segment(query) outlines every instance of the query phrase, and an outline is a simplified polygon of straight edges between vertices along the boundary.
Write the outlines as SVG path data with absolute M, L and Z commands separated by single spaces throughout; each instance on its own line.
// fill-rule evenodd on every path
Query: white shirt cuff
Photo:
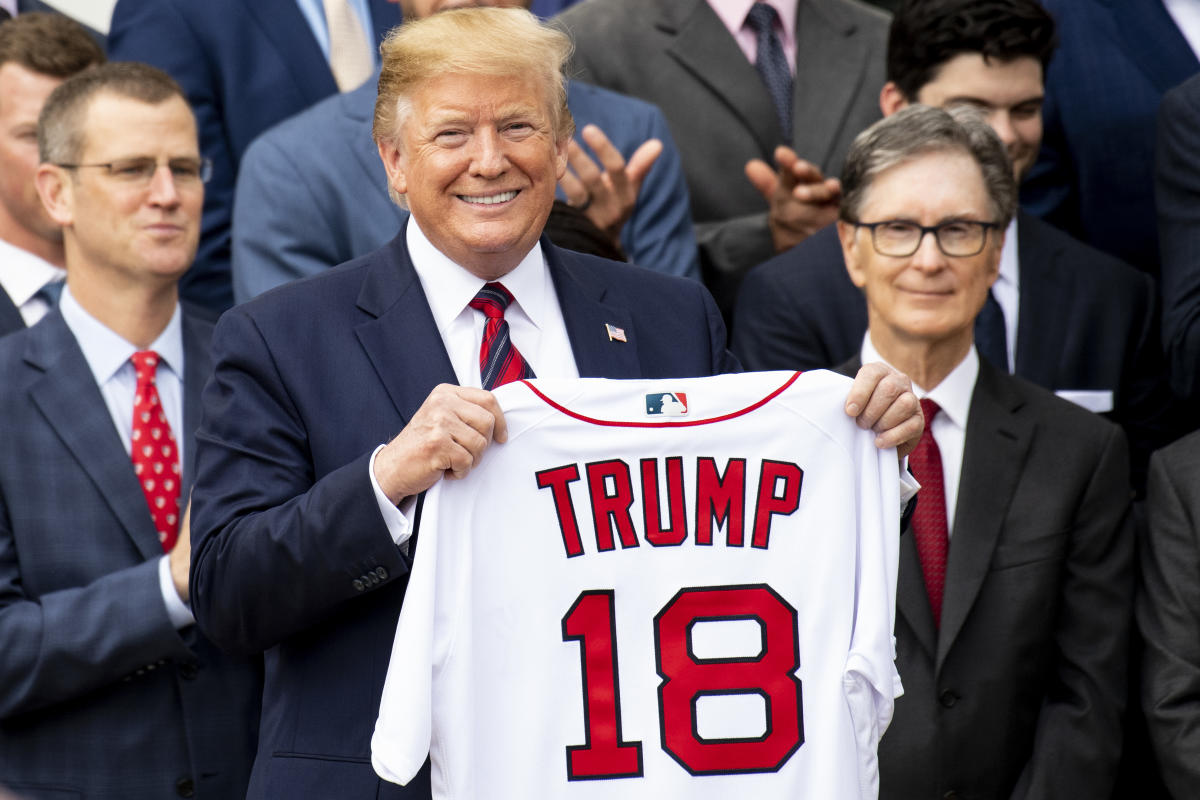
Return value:
M 412 522 L 397 506 L 393 504 L 382 490 L 375 476 L 374 467 L 376 457 L 385 445 L 379 445 L 372 454 L 369 461 L 369 478 L 379 509 L 391 538 L 399 546 L 405 549 L 412 532 Z M 411 513 L 412 505 L 410 501 L 407 505 Z
M 902 461 L 899 474 L 900 482 L 900 499 L 901 513 L 905 509 L 910 501 L 917 493 L 921 486 L 909 470 L 908 457 L 906 456 Z
M 194 624 L 195 620 L 190 608 L 182 601 L 176 589 L 170 573 L 169 556 L 164 554 L 159 560 L 159 577 L 160 589 L 169 619 L 175 629 L 179 630 Z

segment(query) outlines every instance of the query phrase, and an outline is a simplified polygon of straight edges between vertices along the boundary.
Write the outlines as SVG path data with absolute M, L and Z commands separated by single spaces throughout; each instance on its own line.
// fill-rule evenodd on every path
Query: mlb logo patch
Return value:
M 646 413 L 650 416 L 683 416 L 687 414 L 688 410 L 686 393 L 677 392 L 666 392 L 646 394 Z

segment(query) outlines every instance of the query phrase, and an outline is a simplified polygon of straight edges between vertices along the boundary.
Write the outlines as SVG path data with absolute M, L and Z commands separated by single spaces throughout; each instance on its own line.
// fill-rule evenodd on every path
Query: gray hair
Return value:
M 972 157 L 979 166 L 992 205 L 993 221 L 1005 228 L 1015 213 L 1017 202 L 1017 186 L 1005 146 L 977 109 L 965 105 L 946 110 L 918 104 L 913 104 L 877 122 L 856 137 L 847 155 L 841 178 L 843 194 L 839 212 L 840 219 L 849 222 L 860 222 L 859 214 L 867 192 L 878 175 L 894 167 L 931 153 L 962 152 Z

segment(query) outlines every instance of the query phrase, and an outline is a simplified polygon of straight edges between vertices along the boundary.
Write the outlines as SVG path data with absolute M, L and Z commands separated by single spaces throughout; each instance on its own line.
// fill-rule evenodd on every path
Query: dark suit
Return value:
M 1163 778 L 1175 799 L 1200 797 L 1200 730 L 1195 723 L 1200 716 L 1200 589 L 1200 492 L 1200 432 L 1181 440 L 1155 454 L 1151 461 L 1147 501 L 1148 531 L 1140 540 L 1140 578 L 1136 605 L 1138 626 L 1144 642 L 1141 704 Z
M 241 157 L 253 139 L 268 128 L 338 90 L 328 63 L 295 0 L 118 0 L 113 12 L 108 49 L 109 59 L 143 61 L 163 69 L 181 84 L 197 117 L 201 152 L 213 160 L 213 176 L 206 187 L 201 241 L 195 262 L 180 284 L 183 296 L 218 311 L 233 304 L 230 276 L 230 221 L 236 176 Z M 400 22 L 399 6 L 386 0 L 369 0 L 377 46 L 389 29 Z
M 36 326 L 0 340 L 0 370 L 5 377 L 0 396 L 0 418 L 5 420 L 0 457 L 0 707 L 0 782 L 27 798 L 72 797 L 160 800 L 190 790 L 198 797 L 226 800 L 244 793 L 255 742 L 261 674 L 257 666 L 223 656 L 191 626 L 177 632 L 168 619 L 159 584 L 158 563 L 163 553 L 142 491 L 91 370 L 61 314 L 52 312 Z M 207 347 L 212 325 L 185 315 L 184 435 L 190 438 L 199 420 L 199 391 L 210 369 Z M 194 447 L 184 446 L 183 497 L 191 482 Z
M 1021 187 L 1024 207 L 1077 237 L 1144 271 L 1158 275 L 1159 259 L 1153 189 L 1154 119 L 1162 94 L 1200 70 L 1200 63 L 1160 0 L 1041 0 L 1056 21 L 1060 43 L 1049 64 L 1045 80 L 1044 133 L 1040 157 Z
M 1018 378 L 1006 375 L 982 361 L 970 407 L 948 563 L 940 631 L 934 626 L 913 533 L 902 535 L 897 594 L 897 667 L 905 688 L 879 749 L 882 798 L 900 800 L 949 796 L 969 798 L 1108 798 L 1120 756 L 1131 601 L 1133 537 L 1126 445 L 1120 429 Z M 857 359 L 842 371 L 857 370 Z
M 1151 278 L 1077 241 L 1031 215 L 1018 212 L 1019 291 L 1015 373 L 1046 389 L 1112 391 L 1113 409 L 1107 416 L 1125 429 L 1131 445 L 1135 485 L 1143 486 L 1148 455 L 1181 433 L 1176 403 L 1167 384 L 1159 336 L 1156 291 Z M 732 347 L 747 369 L 808 369 L 835 366 L 859 351 L 867 324 L 866 299 L 848 278 L 835 226 L 830 226 L 783 254 L 759 266 L 746 278 L 736 311 Z
M 1200 201 L 1200 89 L 1200 74 L 1165 94 L 1158 113 L 1155 176 L 1155 190 L 1161 251 L 1161 288 L 1163 303 L 1163 336 L 1172 386 L 1181 397 L 1200 398 Z
M 18 307 L 12 300 L 8 293 L 0 289 L 0 337 L 25 329 L 26 325 Z
M 193 603 L 200 626 L 224 647 L 250 653 L 266 651 L 263 724 L 249 797 L 375 798 L 428 796 L 428 776 L 405 791 L 379 780 L 370 766 L 370 742 L 410 563 L 393 542 L 380 515 L 368 476 L 369 454 L 401 431 L 436 384 L 457 381 L 401 235 L 382 249 L 321 274 L 273 290 L 224 314 L 214 336 L 214 377 L 205 391 L 205 418 L 199 437 L 193 529 Z M 718 311 L 701 284 L 554 248 L 542 237 L 579 375 L 619 378 L 709 375 L 734 370 Z M 605 323 L 624 329 L 628 342 L 610 340 Z
M 852 138 L 880 117 L 878 98 L 883 84 L 888 15 L 853 0 L 798 0 L 795 35 L 797 46 L 791 142 L 785 142 L 772 101 L 759 75 L 706 0 L 607 0 L 577 4 L 557 17 L 573 35 L 576 47 L 572 63 L 584 80 L 650 101 L 663 110 L 681 155 L 687 179 L 705 279 L 725 311 L 731 310 L 742 274 L 774 253 L 766 219 L 767 202 L 743 174 L 746 162 L 757 157 L 773 164 L 773 151 L 778 144 L 790 144 L 801 157 L 818 165 L 828 175 L 838 175 Z

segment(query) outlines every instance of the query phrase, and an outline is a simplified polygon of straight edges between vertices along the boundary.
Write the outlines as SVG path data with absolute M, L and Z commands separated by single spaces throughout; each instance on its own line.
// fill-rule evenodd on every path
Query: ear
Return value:
M 880 106 L 883 116 L 888 117 L 906 106 L 910 103 L 894 82 L 888 81 L 882 88 L 880 94 Z
M 571 140 L 567 137 L 555 142 L 556 180 L 561 180 L 565 173 L 567 168 L 568 158 L 568 148 Z
M 858 258 L 860 251 L 858 236 L 858 228 L 854 225 L 843 220 L 837 220 L 837 229 L 842 248 L 844 263 L 850 278 L 856 287 L 863 288 L 866 283 L 866 275 L 859 265 Z
M 377 140 L 377 148 L 388 177 L 388 185 L 396 195 L 404 195 L 407 191 L 407 180 L 406 175 L 407 163 L 399 144 L 391 141 Z
M 63 227 L 72 226 L 74 219 L 74 185 L 66 169 L 52 164 L 44 163 L 39 166 L 35 175 L 35 182 L 38 193 L 48 214 L 54 222 Z

